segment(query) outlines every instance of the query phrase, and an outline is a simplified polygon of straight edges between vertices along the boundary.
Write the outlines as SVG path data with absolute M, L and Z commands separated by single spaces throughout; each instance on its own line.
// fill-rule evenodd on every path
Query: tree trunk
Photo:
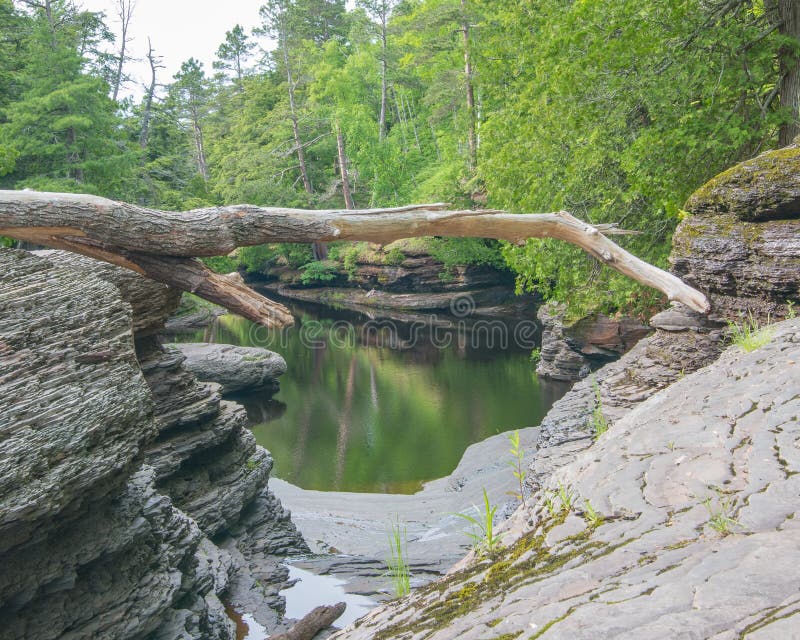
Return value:
M 152 105 L 156 88 L 156 78 L 157 70 L 160 66 L 156 60 L 150 39 L 148 37 L 148 50 L 147 57 L 151 71 L 151 80 L 145 95 L 139 143 L 141 149 L 146 150 L 149 139 L 149 129 L 152 112 Z
M 128 32 L 135 5 L 135 0 L 118 0 L 117 5 L 117 14 L 120 18 L 121 22 L 121 40 L 119 56 L 113 87 L 113 93 L 112 98 L 116 103 L 123 79 L 123 74 L 128 38 Z
M 386 119 L 387 97 L 387 10 L 386 2 L 382 3 L 381 18 L 381 102 L 379 120 L 379 140 L 382 142 L 386 134 Z
M 465 72 L 465 81 L 467 112 L 467 133 L 468 155 L 468 167 L 470 171 L 474 171 L 477 165 L 476 111 L 475 106 L 472 65 L 470 51 L 470 29 L 469 18 L 467 10 L 466 0 L 461 0 L 462 22 L 461 27 L 464 50 Z
M 300 136 L 298 120 L 296 109 L 294 90 L 294 84 L 291 69 L 288 47 L 286 43 L 286 34 L 281 35 L 284 63 L 286 68 L 291 120 L 294 140 L 297 151 L 297 156 L 304 188 L 309 197 L 309 204 L 311 204 L 311 196 L 313 196 L 313 188 L 309 176 L 307 168 L 303 144 Z M 312 243 L 312 250 L 315 260 L 322 260 L 326 259 L 328 254 L 327 247 L 320 243 Z
M 193 139 L 195 143 L 196 159 L 198 170 L 204 181 L 208 182 L 209 176 L 208 167 L 205 155 L 203 133 L 199 118 L 199 113 L 193 108 L 192 113 Z
M 800 54 L 800 4 L 797 0 L 777 0 L 777 17 L 780 22 L 779 32 L 784 36 L 792 39 L 795 43 L 784 45 L 779 52 L 781 80 L 780 87 L 780 104 L 790 115 L 791 121 L 782 125 L 779 134 L 779 147 L 788 146 L 800 132 Z
M 337 144 L 339 167 L 342 186 L 342 190 L 345 202 L 346 209 L 355 209 L 350 187 L 348 169 L 348 161 L 346 156 L 344 139 L 338 121 L 335 126 L 337 140 Z
M 633 256 L 600 233 L 625 233 L 612 227 L 587 225 L 566 212 L 535 214 L 510 214 L 498 211 L 447 211 L 444 204 L 365 210 L 305 210 L 241 205 L 200 209 L 183 213 L 157 211 L 90 195 L 41 193 L 22 191 L 0 191 L 0 235 L 81 253 L 137 271 L 166 284 L 194 292 L 252 320 L 271 326 L 281 323 L 288 311 L 240 285 L 235 285 L 189 258 L 227 254 L 236 248 L 274 242 L 326 242 L 336 240 L 364 240 L 385 244 L 404 237 L 439 236 L 496 238 L 522 244 L 527 238 L 554 238 L 576 244 L 600 262 L 702 313 L 711 308 L 706 297 L 674 276 Z M 233 302 L 220 300 L 230 296 Z
M 313 189 L 308 174 L 303 146 L 300 135 L 295 103 L 294 86 L 287 46 L 285 40 L 285 36 L 282 37 L 282 49 L 285 67 L 286 67 L 290 113 L 294 140 L 303 183 L 305 191 L 309 196 L 313 195 Z

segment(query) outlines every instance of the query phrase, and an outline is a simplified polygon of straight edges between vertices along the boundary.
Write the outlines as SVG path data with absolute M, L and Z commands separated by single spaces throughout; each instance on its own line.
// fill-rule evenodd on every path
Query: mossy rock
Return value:
M 754 222 L 779 219 L 800 218 L 800 146 L 795 144 L 789 147 L 764 153 L 750 160 L 745 161 L 718 175 L 695 192 L 688 200 L 684 208 L 689 212 L 696 215 L 731 213 L 740 220 Z

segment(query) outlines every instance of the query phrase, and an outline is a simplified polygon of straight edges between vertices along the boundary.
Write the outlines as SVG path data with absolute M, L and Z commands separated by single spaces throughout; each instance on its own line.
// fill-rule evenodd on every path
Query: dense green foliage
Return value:
M 522 213 L 566 209 L 591 222 L 615 222 L 642 233 L 623 242 L 639 256 L 665 267 L 670 238 L 686 195 L 724 167 L 774 144 L 777 128 L 787 117 L 778 109 L 778 51 L 787 44 L 760 0 L 667 0 L 647 4 L 629 0 L 361 0 L 348 12 L 344 0 L 268 0 L 261 9 L 262 25 L 253 35 L 234 24 L 219 47 L 212 77 L 191 57 L 151 105 L 110 100 L 113 38 L 101 15 L 83 11 L 69 0 L 23 3 L 0 0 L 0 187 L 91 192 L 167 209 L 242 202 L 277 206 L 344 207 L 347 184 L 355 206 L 384 206 L 423 201 L 447 201 L 459 206 L 490 206 Z M 436 240 L 429 245 L 448 270 L 460 263 L 507 265 L 518 274 L 519 287 L 570 302 L 574 311 L 648 306 L 658 298 L 565 244 L 533 239 L 523 247 L 473 240 Z M 283 256 L 296 267 L 313 261 L 310 249 L 278 245 L 242 250 L 242 263 L 255 271 Z M 275 48 L 256 63 L 256 47 L 268 37 Z M 340 259 L 354 261 L 356 253 L 340 250 Z

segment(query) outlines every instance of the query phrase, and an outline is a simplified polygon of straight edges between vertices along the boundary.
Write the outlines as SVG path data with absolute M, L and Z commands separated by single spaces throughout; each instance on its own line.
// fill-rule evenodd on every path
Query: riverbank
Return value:
M 317 573 L 331 573 L 348 580 L 347 590 L 370 595 L 391 595 L 391 582 L 385 575 L 389 548 L 388 532 L 392 522 L 399 522 L 407 529 L 407 556 L 411 569 L 413 586 L 420 586 L 446 573 L 469 549 L 472 543 L 467 534 L 473 528 L 457 513 L 466 513 L 476 516 L 475 508 L 483 509 L 484 489 L 492 504 L 498 506 L 498 518 L 508 517 L 520 502 L 509 495 L 520 490 L 510 467 L 512 459 L 508 434 L 498 434 L 469 447 L 454 471 L 445 477 L 426 483 L 422 490 L 412 495 L 389 495 L 305 490 L 278 479 L 272 479 L 270 487 L 292 514 L 292 519 L 316 556 L 298 564 Z M 524 452 L 523 469 L 532 463 L 539 434 L 537 427 L 518 430 Z

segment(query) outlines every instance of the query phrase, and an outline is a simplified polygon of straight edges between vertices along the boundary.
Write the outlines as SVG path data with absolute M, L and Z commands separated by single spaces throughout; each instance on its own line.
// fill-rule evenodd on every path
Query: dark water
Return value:
M 306 489 L 413 494 L 424 482 L 450 474 L 469 445 L 496 433 L 538 424 L 553 402 L 566 392 L 566 385 L 538 380 L 528 357 L 538 340 L 539 334 L 530 321 L 502 322 L 443 316 L 404 316 L 402 320 L 372 319 L 363 314 L 336 311 L 327 307 L 287 303 L 296 315 L 296 327 L 281 332 L 269 331 L 236 316 L 222 316 L 214 326 L 180 339 L 265 347 L 283 354 L 289 367 L 274 398 L 265 391 L 235 398 L 245 405 L 258 443 L 270 450 L 275 460 L 275 475 Z

